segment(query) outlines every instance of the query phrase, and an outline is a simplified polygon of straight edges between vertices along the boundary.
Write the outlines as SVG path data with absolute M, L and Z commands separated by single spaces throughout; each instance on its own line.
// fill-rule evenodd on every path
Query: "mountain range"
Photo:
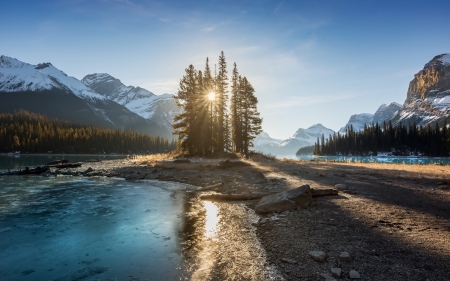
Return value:
M 0 112 L 11 112 L 22 109 L 67 121 L 98 126 L 106 128 L 118 128 L 135 130 L 153 135 L 158 135 L 171 138 L 173 117 L 180 112 L 171 94 L 156 95 L 143 88 L 125 85 L 118 79 L 106 73 L 97 73 L 86 75 L 81 81 L 66 74 L 49 63 L 33 65 L 5 56 L 0 56 Z M 419 71 L 409 85 L 406 99 L 403 105 L 393 102 L 381 105 L 374 114 L 364 113 L 352 115 L 346 125 L 340 129 L 338 133 L 345 133 L 347 128 L 352 126 L 354 131 L 361 131 L 365 125 L 390 121 L 394 124 L 409 122 L 424 125 L 442 124 L 450 121 L 450 54 L 442 54 L 435 57 Z M 336 132 L 320 124 L 316 124 L 306 129 L 299 128 L 288 140 L 276 139 L 263 132 L 254 139 L 255 150 L 276 155 L 294 155 L 299 148 L 312 145 L 324 134 L 326 138 Z
M 82 81 L 68 75 L 54 66 L 50 63 L 43 63 L 36 65 L 29 64 L 10 57 L 1 55 L 0 60 L 0 112 L 13 112 L 20 109 L 42 114 L 49 117 L 76 123 L 92 125 L 105 128 L 131 130 L 172 138 L 170 125 L 174 114 L 176 114 L 178 109 L 172 96 L 166 94 L 158 96 L 142 88 L 123 85 L 120 81 L 107 74 L 94 74 L 86 76 Z

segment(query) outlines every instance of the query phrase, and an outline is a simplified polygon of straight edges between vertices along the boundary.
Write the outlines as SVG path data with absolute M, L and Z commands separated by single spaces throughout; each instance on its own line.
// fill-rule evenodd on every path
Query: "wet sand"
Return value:
M 189 163 L 176 163 L 154 159 L 112 160 L 85 164 L 77 169 L 55 171 L 51 172 L 77 175 L 122 177 L 131 180 L 155 180 L 186 183 L 192 186 L 187 192 L 189 201 L 186 214 L 186 226 L 181 241 L 184 249 L 182 253 L 187 260 L 185 280 L 324 280 L 327 274 L 331 276 L 331 267 L 341 269 L 342 273 L 340 280 L 350 280 L 350 270 L 358 271 L 361 280 L 448 280 L 450 275 L 450 166 L 358 163 L 338 163 L 284 160 L 273 160 L 260 157 L 249 160 L 240 160 L 241 165 L 219 168 L 219 159 L 194 159 Z M 344 184 L 348 187 L 336 196 L 316 198 L 307 209 L 279 214 L 259 215 L 252 212 L 257 200 L 237 202 L 211 202 L 199 200 L 197 196 L 206 193 L 229 194 L 255 192 L 277 192 L 294 188 L 307 183 L 314 189 L 333 187 L 337 184 Z M 310 258 L 309 251 L 324 251 L 327 257 L 322 263 Z M 340 252 L 350 253 L 351 261 L 339 259 Z M 212 232 L 207 231 L 207 222 L 213 220 Z M 199 187 L 213 191 L 198 191 Z M 89 166 L 93 171 L 84 173 Z

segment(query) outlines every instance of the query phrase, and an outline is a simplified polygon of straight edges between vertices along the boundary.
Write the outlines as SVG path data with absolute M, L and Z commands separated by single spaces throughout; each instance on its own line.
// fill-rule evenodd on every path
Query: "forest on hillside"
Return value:
M 376 155 L 387 152 L 397 156 L 421 155 L 426 156 L 449 156 L 450 146 L 450 133 L 445 123 L 442 128 L 437 125 L 417 126 L 415 123 L 406 125 L 400 123 L 396 126 L 392 126 L 391 122 L 384 122 L 382 126 L 373 123 L 366 127 L 360 132 L 354 132 L 353 127 L 348 127 L 345 134 L 338 133 L 330 136 L 326 140 L 324 135 L 315 143 L 313 155 L 354 155 L 363 156 Z
M 0 151 L 5 152 L 20 151 L 26 153 L 46 153 L 51 150 L 54 153 L 91 153 L 95 154 L 102 153 L 155 153 L 171 151 L 177 148 L 174 140 L 170 141 L 165 138 L 145 134 L 132 131 L 106 129 L 90 126 L 75 124 L 55 119 L 49 119 L 41 115 L 21 110 L 14 113 L 4 113 L 0 114 Z

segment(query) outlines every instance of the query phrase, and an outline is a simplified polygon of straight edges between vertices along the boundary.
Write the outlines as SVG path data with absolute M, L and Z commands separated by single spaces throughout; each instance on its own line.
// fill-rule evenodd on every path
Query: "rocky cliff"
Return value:
M 425 64 L 424 68 L 415 75 L 414 79 L 410 82 L 405 102 L 403 108 L 398 111 L 391 120 L 394 125 L 400 122 L 405 123 L 409 122 L 423 125 L 432 124 L 438 122 L 441 126 L 445 119 L 449 124 L 450 108 L 450 54 L 443 54 L 434 57 L 431 61 Z

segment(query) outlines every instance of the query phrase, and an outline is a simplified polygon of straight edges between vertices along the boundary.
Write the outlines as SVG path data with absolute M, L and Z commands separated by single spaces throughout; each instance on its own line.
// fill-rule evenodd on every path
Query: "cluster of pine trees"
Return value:
M 207 57 L 204 71 L 196 70 L 192 64 L 185 70 L 185 74 L 181 80 L 179 89 L 175 96 L 176 101 L 182 112 L 174 118 L 174 134 L 178 136 L 178 146 L 181 151 L 188 154 L 198 156 L 209 155 L 224 152 L 236 152 L 248 155 L 249 147 L 253 146 L 253 139 L 262 131 L 261 126 L 262 120 L 257 109 L 258 100 L 254 94 L 255 90 L 245 76 L 239 75 L 235 62 L 231 78 L 231 98 L 228 90 L 229 82 L 227 74 L 227 64 L 222 51 L 213 77 Z
M 365 125 L 364 130 L 355 133 L 352 126 L 347 129 L 346 134 L 335 134 L 326 139 L 324 135 L 315 143 L 314 150 L 314 155 L 358 155 L 362 156 L 375 155 L 380 152 L 393 152 L 394 155 L 411 155 L 409 154 L 432 156 L 448 156 L 450 147 L 449 143 L 450 133 L 447 128 L 446 123 L 441 129 L 437 124 L 434 126 L 417 126 L 415 123 L 406 125 L 400 124 L 394 127 L 390 122 L 384 122 L 382 126 L 378 124 Z
M 170 142 L 166 139 L 158 136 L 154 137 L 149 135 L 130 131 L 105 129 L 90 126 L 80 125 L 54 119 L 49 119 L 44 116 L 21 110 L 12 114 L 8 113 L 0 114 L 0 149 L 5 152 L 18 151 L 33 153 L 46 153 L 50 151 L 57 153 L 140 153 L 166 152 L 176 149 L 176 141 Z

